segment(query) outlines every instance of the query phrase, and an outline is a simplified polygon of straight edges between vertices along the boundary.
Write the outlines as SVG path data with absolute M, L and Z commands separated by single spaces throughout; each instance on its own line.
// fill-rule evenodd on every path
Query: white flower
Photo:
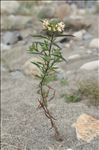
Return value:
M 44 21 L 43 19 L 43 28 L 46 29 L 48 28 L 49 22 L 46 18 Z
M 59 32 L 62 32 L 62 28 L 58 26 L 57 29 Z
M 55 24 L 51 23 L 46 19 L 44 20 L 43 21 L 43 29 L 45 29 L 49 31 L 56 32 L 56 31 L 61 32 L 65 31 L 64 30 L 65 24 L 62 22 L 57 23 Z
M 51 27 L 48 27 L 48 30 L 51 31 Z
M 57 24 L 57 29 L 60 33 L 61 32 L 64 30 L 65 26 L 66 25 L 62 22 L 61 22 Z
M 65 25 L 63 22 L 58 23 L 59 26 L 64 29 Z

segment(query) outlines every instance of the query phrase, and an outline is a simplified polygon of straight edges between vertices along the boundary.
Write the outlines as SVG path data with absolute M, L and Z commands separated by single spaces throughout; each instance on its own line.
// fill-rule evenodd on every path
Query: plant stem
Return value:
M 62 137 L 61 139 L 60 134 L 56 125 L 54 121 L 55 120 L 54 117 L 53 117 L 48 109 L 47 105 L 46 104 L 48 100 L 47 99 L 46 97 L 45 99 L 44 90 L 44 82 L 46 81 L 44 81 L 47 75 L 49 70 L 50 70 L 50 61 L 51 60 L 47 61 L 46 66 L 45 72 L 44 72 L 42 80 L 41 78 L 40 86 L 41 100 L 39 100 L 39 102 L 44 111 L 45 114 L 48 119 L 50 120 L 52 128 L 53 128 L 55 132 L 55 136 L 58 141 L 62 141 Z M 51 54 L 51 51 L 53 43 L 54 37 L 54 35 L 52 35 L 50 41 L 49 47 L 49 51 L 48 55 L 50 58 Z

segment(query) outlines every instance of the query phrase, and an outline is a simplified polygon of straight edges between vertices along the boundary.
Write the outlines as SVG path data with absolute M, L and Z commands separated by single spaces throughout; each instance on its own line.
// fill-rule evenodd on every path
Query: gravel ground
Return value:
M 87 144 L 81 141 L 78 141 L 76 137 L 75 129 L 71 127 L 71 126 L 82 113 L 87 113 L 98 117 L 98 112 L 99 112 L 98 108 L 93 106 L 89 107 L 84 103 L 84 99 L 82 102 L 75 103 L 71 103 L 69 104 L 65 102 L 63 98 L 60 98 L 60 94 L 64 91 L 65 91 L 65 87 L 61 87 L 61 86 L 58 80 L 52 83 L 53 86 L 56 90 L 56 97 L 54 101 L 49 102 L 49 107 L 52 112 L 57 119 L 57 124 L 59 127 L 61 135 L 62 134 L 64 141 L 60 143 L 55 141 L 53 137 L 53 132 L 54 131 L 50 130 L 50 126 L 49 122 L 43 114 L 42 110 L 41 109 L 37 109 L 38 104 L 37 100 L 37 96 L 36 92 L 37 88 L 37 81 L 25 76 L 20 76 L 20 78 L 15 78 L 15 75 L 12 79 L 12 75 L 7 73 L 2 75 L 2 88 L 1 86 L 2 98 L 1 104 L 2 106 L 1 110 L 2 124 L 2 150 L 12 150 L 16 149 L 15 146 L 17 147 L 19 143 L 26 144 L 28 144 L 29 148 L 33 150 L 50 150 L 51 148 L 57 150 L 65 150 L 65 149 L 70 147 L 74 150 L 98 150 L 98 138 L 95 139 L 91 144 Z
M 52 87 L 56 89 L 56 98 L 49 102 L 49 109 L 54 115 L 57 120 L 56 121 L 58 127 L 63 138 L 63 142 L 58 142 L 54 139 L 53 134 L 53 130 L 50 130 L 50 123 L 43 114 L 42 109 L 37 109 L 38 105 L 38 100 L 37 102 L 38 95 L 36 94 L 37 90 L 38 81 L 34 78 L 24 75 L 21 69 L 23 64 L 29 57 L 26 53 L 26 47 L 19 44 L 19 47 L 13 49 L 2 52 L 2 58 L 6 60 L 6 63 L 3 69 L 1 69 L 1 100 L 1 120 L 2 126 L 1 124 L 2 134 L 1 132 L 2 138 L 2 150 L 16 150 L 19 144 L 23 144 L 27 145 L 32 150 L 65 150 L 69 148 L 73 150 L 98 150 L 99 146 L 99 137 L 95 138 L 90 144 L 86 144 L 85 142 L 77 140 L 75 129 L 71 127 L 72 125 L 82 113 L 86 113 L 94 116 L 99 118 L 99 111 L 98 107 L 90 106 L 86 105 L 86 100 L 82 100 L 81 102 L 73 103 L 66 103 L 64 99 L 60 95 L 67 92 L 68 88 L 75 87 L 75 83 L 79 79 L 91 76 L 94 76 L 96 80 L 98 79 L 97 74 L 97 70 L 95 71 L 88 72 L 83 73 L 79 70 L 80 66 L 87 62 L 94 60 L 97 60 L 98 56 L 95 50 L 92 50 L 92 53 L 88 54 L 85 52 L 90 49 L 88 49 L 88 43 L 81 41 L 80 42 L 76 42 L 76 46 L 72 46 L 72 48 L 63 48 L 63 52 L 65 57 L 75 54 L 79 53 L 82 57 L 79 59 L 72 60 L 67 64 L 62 63 L 60 66 L 64 71 L 65 77 L 69 82 L 69 86 L 65 85 L 65 86 L 61 85 L 59 80 L 55 81 L 51 83 Z M 84 46 L 83 50 L 82 51 L 81 46 Z M 13 70 L 9 72 L 9 68 Z

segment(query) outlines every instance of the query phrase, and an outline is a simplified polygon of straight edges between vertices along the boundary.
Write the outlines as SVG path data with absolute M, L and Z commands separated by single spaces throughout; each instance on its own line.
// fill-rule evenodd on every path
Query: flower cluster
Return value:
M 43 19 L 43 29 L 48 31 L 57 32 L 63 32 L 65 27 L 65 24 L 62 22 L 57 23 L 53 22 L 49 22 L 46 18 L 44 21 Z

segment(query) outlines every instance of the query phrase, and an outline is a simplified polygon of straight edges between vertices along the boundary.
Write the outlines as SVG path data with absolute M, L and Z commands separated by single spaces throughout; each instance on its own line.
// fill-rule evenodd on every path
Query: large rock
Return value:
M 26 61 L 24 65 L 23 66 L 23 71 L 26 75 L 37 76 L 35 75 L 40 75 L 41 72 L 40 71 L 38 67 L 31 62 L 37 62 L 37 61 L 41 62 L 41 60 L 37 58 L 33 57 L 35 58 L 32 58 Z
M 89 47 L 92 48 L 99 48 L 99 38 L 95 38 L 97 39 L 94 39 L 90 42 Z
M 3 14 L 8 13 L 6 14 L 11 14 L 16 12 L 16 9 L 17 11 L 20 5 L 18 1 L 1 1 L 1 13 Z
M 74 35 L 76 39 L 82 40 L 84 35 L 86 32 L 84 29 L 79 31 L 78 31 L 73 34 Z
M 88 41 L 92 39 L 93 37 L 90 33 L 86 32 L 83 36 L 83 40 Z
M 7 45 L 11 45 L 14 44 L 23 39 L 19 32 L 7 32 L 5 33 L 4 34 L 2 40 L 3 43 Z
M 71 9 L 70 5 L 69 5 L 65 3 L 65 4 L 58 5 L 56 8 L 55 15 L 55 17 L 57 17 L 61 19 L 62 19 L 67 16 L 70 16 L 71 14 Z
M 67 18 L 69 17 L 65 17 L 64 20 L 65 25 L 67 29 L 72 29 L 74 31 L 78 31 L 82 29 L 86 29 L 90 27 L 91 26 L 91 22 L 90 21 L 85 19 L 82 17 L 78 17 L 70 16 L 72 17 Z
M 80 54 L 75 54 L 70 56 L 69 55 L 68 60 L 75 60 L 80 58 L 81 57 Z
M 74 125 L 72 126 L 76 128 L 76 132 L 78 140 L 82 139 L 84 141 L 89 143 L 90 141 L 91 143 L 91 140 L 95 139 L 93 138 L 99 135 L 99 120 L 98 120 L 95 118 L 91 116 L 86 114 L 81 114 L 83 115 L 80 115 L 77 119 L 76 123 L 72 124 Z
M 86 63 L 79 68 L 82 70 L 94 70 L 99 69 L 99 60 L 95 60 L 97 61 L 93 61 Z
M 30 27 L 30 24 L 33 25 L 33 21 L 32 23 L 33 18 L 30 16 L 24 16 L 16 15 L 18 16 L 12 15 L 8 15 L 10 16 L 2 16 L 1 19 L 1 28 L 2 30 L 15 29 L 15 30 L 22 29 L 29 27 Z
M 1 50 L 9 50 L 11 47 L 10 46 L 3 43 L 1 43 Z
M 45 6 L 47 7 L 44 6 L 39 9 L 38 17 L 42 19 L 46 18 L 50 18 L 49 19 L 54 17 L 55 9 L 54 11 L 53 7 Z

